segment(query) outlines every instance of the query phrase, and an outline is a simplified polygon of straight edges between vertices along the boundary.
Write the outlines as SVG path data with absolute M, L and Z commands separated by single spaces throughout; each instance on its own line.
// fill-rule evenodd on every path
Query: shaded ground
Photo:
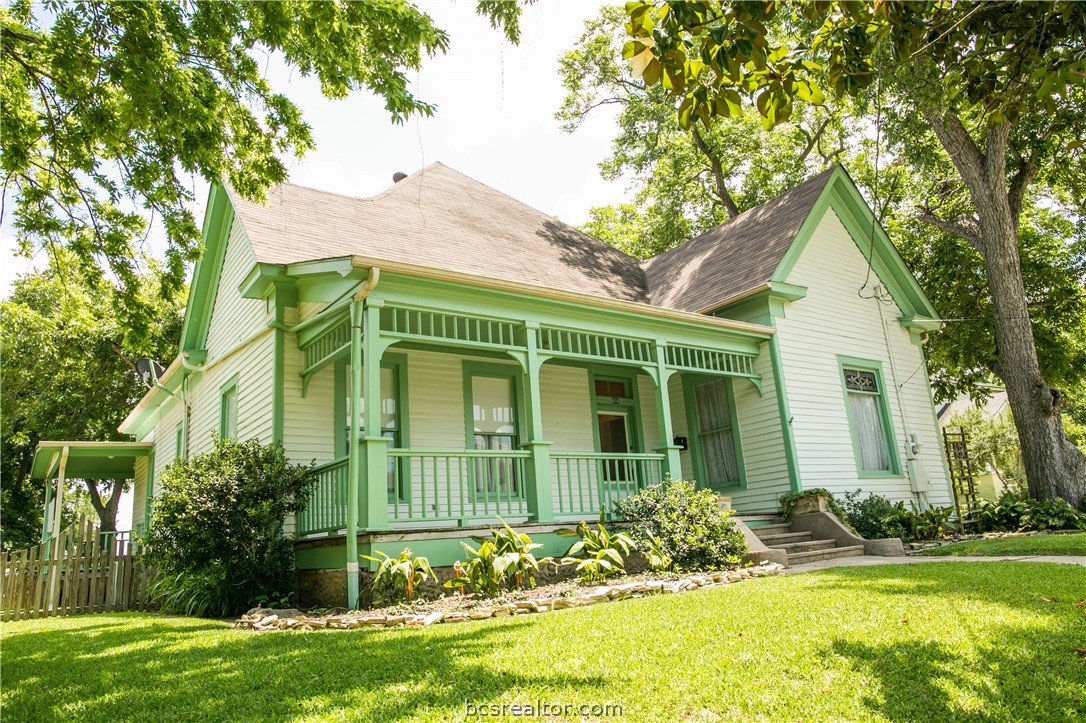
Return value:
M 224 623 L 131 613 L 2 623 L 3 660 L 2 715 L 5 720 L 342 720 L 381 721 L 462 719 L 469 704 L 554 702 L 621 705 L 625 720 L 849 720 L 932 721 L 1066 720 L 1086 717 L 1086 664 L 1071 648 L 1086 648 L 1086 616 L 1073 603 L 1086 597 L 1086 573 L 1078 566 L 1029 563 L 945 562 L 839 569 L 749 581 L 739 585 L 529 616 L 410 630 L 261 635 L 233 629 Z
M 1086 556 L 1086 533 L 1074 533 L 1072 534 L 1052 534 L 994 538 L 974 540 L 925 550 L 919 554 L 929 556 L 1012 556 L 1053 555 Z

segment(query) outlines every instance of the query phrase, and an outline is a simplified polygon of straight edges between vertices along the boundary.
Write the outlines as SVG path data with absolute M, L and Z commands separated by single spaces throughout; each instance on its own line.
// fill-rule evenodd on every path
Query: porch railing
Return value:
M 298 533 L 304 535 L 322 532 L 333 532 L 346 528 L 346 505 L 348 486 L 348 458 L 343 458 L 317 467 L 314 471 L 317 476 L 317 481 L 314 485 L 308 505 L 305 510 L 298 515 L 297 523 Z
M 663 481 L 664 454 L 640 453 L 619 454 L 580 452 L 571 453 L 551 452 L 552 491 L 554 507 L 556 515 L 582 515 L 589 518 L 597 516 L 601 507 L 609 517 L 613 517 L 614 507 L 618 501 L 636 494 L 647 486 Z
M 473 520 L 528 517 L 526 489 L 531 453 L 524 450 L 426 450 L 388 449 L 389 470 L 388 523 L 451 522 L 466 524 Z M 555 515 L 594 518 L 602 507 L 610 517 L 617 502 L 663 479 L 664 454 L 616 454 L 585 452 L 551 452 L 550 482 Z M 316 467 L 317 480 L 307 507 L 297 518 L 298 535 L 338 532 L 346 528 L 346 505 L 348 485 L 348 460 L 344 458 Z
M 525 488 L 528 481 L 526 471 L 531 452 L 520 450 L 432 450 L 388 449 L 390 466 L 396 479 L 396 497 L 389 502 L 389 521 L 466 521 L 473 518 L 514 517 L 528 515 Z

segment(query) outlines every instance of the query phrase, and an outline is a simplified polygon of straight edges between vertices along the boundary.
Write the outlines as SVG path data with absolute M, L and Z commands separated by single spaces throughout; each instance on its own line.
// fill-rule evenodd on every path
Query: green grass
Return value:
M 1086 596 L 1086 573 L 1078 566 L 1032 563 L 944 563 L 936 565 L 895 565 L 837 569 L 749 581 L 723 588 L 619 602 L 545 614 L 411 630 L 256 634 L 233 629 L 221 622 L 121 613 L 2 624 L 2 715 L 4 720 L 390 721 L 463 719 L 467 703 L 609 703 L 623 706 L 622 720 L 710 720 L 1061 721 L 1086 717 L 1086 665 L 1070 648 L 1086 646 L 1086 618 L 1071 603 Z
M 1044 555 L 1075 555 L 1086 556 L 1086 532 L 1073 534 L 1041 535 L 973 540 L 925 550 L 920 554 L 938 556 L 1021 556 Z

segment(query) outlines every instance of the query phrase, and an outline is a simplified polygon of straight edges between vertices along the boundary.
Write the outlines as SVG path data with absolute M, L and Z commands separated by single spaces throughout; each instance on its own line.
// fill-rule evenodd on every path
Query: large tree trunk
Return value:
M 993 306 L 997 362 L 994 371 L 1004 383 L 1020 443 L 1030 496 L 1036 499 L 1053 499 L 1060 496 L 1076 507 L 1086 494 L 1086 456 L 1066 437 L 1061 421 L 1062 392 L 1047 385 L 1040 371 L 1018 250 L 1018 224 L 1024 193 L 1036 170 L 1020 167 L 1008 185 L 1006 161 L 1010 128 L 1008 122 L 988 129 L 983 153 L 955 115 L 930 113 L 927 117 L 966 185 L 977 212 L 976 220 L 961 225 L 959 232 L 974 245 L 983 258 Z
M 96 483 L 90 479 L 85 481 L 89 494 L 90 500 L 99 517 L 101 532 L 116 532 L 116 518 L 120 500 L 123 491 L 124 483 L 121 479 L 103 483 L 111 486 L 111 494 L 108 500 L 103 502 Z

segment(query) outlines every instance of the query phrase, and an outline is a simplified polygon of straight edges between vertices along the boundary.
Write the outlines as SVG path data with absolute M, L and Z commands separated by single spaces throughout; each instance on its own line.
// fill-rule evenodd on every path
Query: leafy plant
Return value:
M 521 589 L 535 586 L 535 574 L 539 569 L 540 563 L 547 563 L 550 559 L 537 560 L 532 551 L 541 548 L 541 544 L 533 543 L 526 533 L 518 533 L 502 520 L 502 530 L 491 528 L 491 538 L 472 536 L 473 540 L 480 545 L 477 549 L 465 542 L 461 543 L 470 558 L 467 562 L 457 562 L 454 566 L 454 577 L 445 583 L 445 587 L 460 590 L 469 585 L 474 593 L 490 597 L 497 595 L 503 588 Z
M 263 594 L 255 597 L 253 603 L 258 606 L 270 609 L 288 609 L 294 606 L 293 599 L 296 593 L 292 591 L 284 596 L 277 592 L 267 595 Z
M 938 539 L 949 525 L 955 513 L 955 509 L 951 507 L 932 507 L 918 514 L 910 513 L 909 519 L 913 538 L 920 541 Z
M 406 548 L 394 559 L 378 549 L 374 552 L 380 557 L 365 555 L 359 557 L 379 564 L 374 574 L 372 589 L 376 600 L 391 602 L 412 601 L 419 585 L 436 576 L 426 557 L 414 557 L 410 548 Z
M 629 555 L 636 545 L 630 536 L 622 532 L 609 533 L 604 524 L 604 514 L 601 509 L 599 524 L 593 531 L 586 521 L 581 521 L 575 529 L 556 529 L 556 534 L 562 537 L 576 537 L 580 539 L 571 545 L 560 562 L 564 565 L 576 565 L 576 570 L 584 582 L 596 582 L 625 573 L 624 557 Z
M 845 510 L 829 490 L 822 488 L 811 488 L 803 490 L 790 492 L 783 495 L 778 499 L 781 506 L 781 515 L 786 521 L 791 519 L 795 508 L 800 500 L 814 496 L 821 496 L 828 499 L 828 509 L 842 521 L 846 520 L 847 514 Z
M 636 495 L 621 501 L 618 506 L 619 513 L 627 520 L 634 523 L 634 538 L 642 549 L 648 549 L 654 537 L 661 562 L 669 557 L 673 568 L 683 570 L 710 570 L 734 568 L 738 566 L 747 550 L 746 542 L 729 518 L 735 513 L 731 510 L 722 511 L 718 506 L 715 494 L 710 489 L 698 489 L 693 481 L 672 481 L 668 479 L 662 484 L 650 486 Z
M 283 519 L 304 509 L 315 478 L 310 467 L 288 463 L 281 444 L 263 445 L 257 440 L 242 442 L 221 439 L 210 452 L 170 463 L 161 476 L 159 493 L 155 497 L 146 534 L 143 538 L 145 561 L 159 572 L 153 594 L 166 611 L 198 615 L 231 615 L 243 610 L 259 596 L 294 588 L 295 580 L 293 540 L 283 535 Z
M 651 569 L 658 572 L 669 571 L 673 569 L 673 559 L 664 548 L 663 544 L 660 539 L 652 535 L 648 535 L 642 545 L 641 549 Z
M 912 538 L 913 522 L 913 513 L 906 509 L 903 502 L 894 503 L 884 496 L 873 494 L 862 497 L 862 489 L 844 494 L 845 499 L 842 505 L 845 519 L 858 535 L 866 539 L 897 538 L 907 540 Z
M 1062 499 L 1039 501 L 1007 492 L 995 501 L 982 500 L 979 504 L 974 517 L 981 532 L 997 531 L 1086 529 L 1086 514 L 1075 510 L 1069 503 Z

